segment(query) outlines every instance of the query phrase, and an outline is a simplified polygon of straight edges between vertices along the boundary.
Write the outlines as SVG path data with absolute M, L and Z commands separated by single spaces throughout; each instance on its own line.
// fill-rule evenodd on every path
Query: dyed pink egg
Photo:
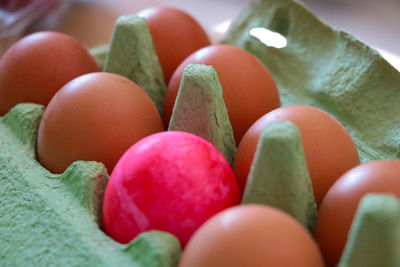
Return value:
M 153 230 L 167 231 L 175 235 L 183 247 L 198 227 L 215 214 L 229 207 L 239 204 L 240 200 L 239 188 L 232 169 L 221 153 L 211 144 L 207 141 L 190 133 L 169 131 L 151 135 L 134 144 L 121 158 L 115 167 L 112 173 L 106 189 L 103 205 L 103 219 L 104 229 L 107 234 L 118 242 L 127 243 L 144 231 Z

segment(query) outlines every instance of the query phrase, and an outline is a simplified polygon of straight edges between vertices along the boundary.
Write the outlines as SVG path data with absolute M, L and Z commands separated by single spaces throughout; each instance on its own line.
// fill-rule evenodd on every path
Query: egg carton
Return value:
M 45 107 L 35 104 L 19 104 L 0 120 L 0 266 L 51 265 L 84 266 L 177 266 L 181 251 L 178 239 L 170 234 L 158 231 L 145 232 L 125 246 L 116 242 L 102 232 L 101 217 L 102 198 L 109 176 L 102 163 L 77 161 L 62 174 L 52 174 L 39 164 L 35 154 L 37 131 Z M 283 105 L 299 104 L 312 105 L 327 111 L 341 121 L 354 139 L 363 162 L 385 158 L 400 159 L 400 74 L 373 50 L 342 31 L 333 30 L 321 22 L 300 3 L 292 0 L 259 0 L 251 3 L 234 22 L 224 43 L 235 45 L 252 52 L 268 67 L 278 86 Z M 317 214 L 317 210 L 298 129 L 290 122 L 278 122 L 266 128 L 260 140 L 243 197 L 242 202 L 268 204 L 286 211 L 312 232 Z M 171 121 L 169 130 L 180 130 L 192 132 L 210 141 L 232 162 L 236 149 L 218 78 L 212 67 L 191 64 L 185 71 Z M 397 256 L 400 208 L 397 198 L 375 194 L 364 197 L 359 207 L 340 266 L 400 266 L 400 261 Z M 107 71 L 123 75 L 138 83 L 150 96 L 161 111 L 165 86 L 148 30 L 143 20 L 134 16 L 125 16 L 117 21 L 110 45 L 91 50 L 98 62 Z M 266 46 L 248 33 L 255 27 L 262 27 L 281 34 L 287 39 L 287 46 L 283 49 Z M 381 249 L 371 251 L 371 243 L 378 244 Z M 192 97 L 197 89 L 205 93 Z M 275 194 L 277 188 L 288 194 Z M 201 101 L 202 97 L 212 101 Z

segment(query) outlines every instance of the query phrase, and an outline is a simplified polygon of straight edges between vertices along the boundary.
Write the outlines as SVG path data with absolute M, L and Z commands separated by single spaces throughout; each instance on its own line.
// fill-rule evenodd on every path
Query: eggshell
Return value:
M 272 207 L 252 204 L 253 205 L 242 205 L 228 209 L 218 214 L 210 219 L 193 235 L 183 253 L 179 266 L 182 267 L 215 267 L 228 266 L 232 267 L 247 266 L 257 267 L 274 266 L 284 266 L 311 267 L 324 266 L 322 257 L 316 244 L 309 233 L 295 220 L 290 216 L 283 212 Z
M 38 158 L 41 164 L 52 172 L 57 173 L 63 172 L 72 162 L 79 160 L 92 160 L 104 163 L 110 173 L 116 162 L 128 148 L 139 140 L 146 136 L 163 130 L 162 121 L 154 104 L 144 91 L 133 82 L 119 75 L 108 73 L 92 73 L 78 77 L 67 84 L 53 97 L 45 111 L 39 127 L 37 149 Z
M 184 247 L 190 237 L 197 228 L 209 218 L 220 211 L 240 203 L 240 196 L 238 186 L 232 169 L 224 157 L 213 145 L 202 138 L 189 133 L 176 131 L 169 131 L 151 135 L 141 140 L 130 148 L 119 161 L 111 175 L 105 194 L 103 208 L 103 221 L 105 232 L 117 241 L 126 243 L 130 241 L 143 231 L 156 230 L 168 231 L 176 236 Z
M 18 103 L 26 102 L 47 105 L 56 92 L 67 83 L 71 80 L 79 76 L 87 73 L 99 71 L 99 67 L 86 48 L 77 40 L 63 33 L 49 32 L 38 32 L 25 37 L 13 45 L 4 55 L 0 61 L 0 115 L 4 115 L 10 109 Z
M 165 82 L 168 83 L 175 70 L 184 59 L 197 50 L 211 44 L 209 39 L 206 33 L 199 23 L 190 15 L 182 10 L 170 7 L 154 7 L 142 10 L 137 15 L 145 18 L 148 27 L 153 40 L 158 58 L 163 70 Z
M 242 49 L 234 46 L 226 45 L 213 45 L 201 49 L 192 54 L 181 63 L 172 76 L 168 86 L 164 102 L 164 122 L 166 126 L 169 123 L 185 67 L 191 63 L 208 65 L 214 67 L 217 73 L 223 89 L 223 96 L 233 130 L 236 143 L 237 145 L 249 127 L 259 118 L 266 113 L 280 106 L 280 100 L 278 90 L 274 80 L 267 68 L 253 55 Z
M 328 266 L 334 266 L 338 263 L 345 245 L 351 225 L 361 198 L 368 193 L 392 193 L 400 200 L 400 161 L 396 160 L 378 160 L 354 167 L 344 174 L 329 190 L 321 204 L 315 230 L 315 238 L 320 246 Z
M 266 114 L 258 120 L 246 133 L 239 145 L 234 164 L 234 170 L 240 186 L 243 191 L 247 178 L 257 145 L 260 136 L 266 126 L 274 122 L 287 120 L 295 124 L 299 129 L 301 134 L 302 142 L 316 202 L 319 204 L 331 185 L 344 173 L 360 163 L 358 152 L 355 144 L 348 132 L 335 118 L 326 112 L 314 107 L 301 105 L 294 105 L 279 108 Z

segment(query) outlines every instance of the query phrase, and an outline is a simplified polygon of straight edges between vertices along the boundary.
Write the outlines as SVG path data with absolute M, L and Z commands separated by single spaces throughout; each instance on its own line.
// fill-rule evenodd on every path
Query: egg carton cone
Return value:
M 109 176 L 102 163 L 76 161 L 63 174 L 55 175 L 43 168 L 37 160 L 35 151 L 37 132 L 44 107 L 33 104 L 19 104 L 0 120 L 0 266 L 23 266 L 29 264 L 37 266 L 55 265 L 78 266 L 177 266 L 181 251 L 178 240 L 170 234 L 158 231 L 144 232 L 125 246 L 116 242 L 102 232 L 101 219 L 102 198 Z M 384 158 L 400 159 L 400 74 L 375 51 L 346 33 L 332 29 L 321 22 L 299 2 L 290 0 L 266 0 L 252 2 L 234 22 L 224 43 L 235 45 L 250 51 L 268 67 L 277 83 L 283 105 L 300 104 L 316 106 L 335 116 L 350 132 L 356 143 L 363 162 Z M 265 129 L 259 143 L 244 194 L 242 203 L 261 203 L 278 207 L 291 215 L 312 232 L 316 214 L 316 206 L 297 128 L 291 122 L 275 123 Z M 211 141 L 231 163 L 236 150 L 232 129 L 221 94 L 221 86 L 214 70 L 208 66 L 194 65 L 186 69 L 174 108 L 170 129 L 188 131 Z M 109 45 L 94 49 L 94 56 L 104 70 L 125 76 L 139 84 L 151 97 L 161 111 L 165 88 L 162 74 L 147 27 L 143 27 L 143 21 L 134 16 L 126 16 L 117 21 L 112 41 Z M 398 204 L 392 196 L 367 197 L 360 206 L 340 266 L 359 266 L 361 254 L 367 259 L 377 254 L 368 254 L 369 248 L 364 245 L 373 241 L 377 247 L 385 247 L 379 259 L 389 258 L 398 246 L 398 239 L 392 240 L 389 233 L 398 231 Z M 287 43 L 284 49 L 266 45 L 249 33 L 254 28 L 268 29 L 285 37 Z M 398 260 L 393 256 L 393 261 L 383 262 L 381 266 L 397 266 Z M 199 101 L 200 92 L 204 92 L 204 97 L 210 97 L 212 101 Z M 273 194 L 278 187 L 288 194 Z M 294 169 L 300 173 L 300 179 L 294 176 Z M 276 179 L 278 174 L 284 174 L 285 179 Z M 135 49 L 130 48 L 133 43 L 137 45 Z M 373 231 L 381 234 L 376 238 Z M 386 220 L 394 222 L 385 225 Z
M 103 70 L 123 76 L 133 81 L 141 87 L 149 96 L 155 104 L 161 116 L 166 87 L 163 76 L 163 73 L 157 57 L 150 33 L 144 18 L 133 15 L 125 15 L 118 18 L 114 28 L 109 50 L 106 55 Z
M 361 200 L 350 231 L 348 240 L 340 261 L 339 267 L 343 267 L 362 266 L 366 267 L 381 266 L 400 266 L 400 254 L 397 252 L 400 245 L 400 204 L 398 200 L 395 196 L 388 194 L 367 194 Z

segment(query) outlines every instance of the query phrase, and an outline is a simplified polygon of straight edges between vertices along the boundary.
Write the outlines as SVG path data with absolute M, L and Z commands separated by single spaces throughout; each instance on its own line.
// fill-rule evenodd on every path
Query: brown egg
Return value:
M 148 27 L 151 34 L 159 61 L 163 71 L 165 82 L 168 83 L 174 71 L 185 58 L 197 50 L 211 44 L 206 33 L 199 23 L 189 14 L 182 10 L 164 6 L 159 6 L 142 10 L 137 15 L 145 18 Z
M 259 139 L 265 127 L 274 122 L 287 120 L 295 124 L 299 129 L 306 158 L 315 198 L 318 206 L 326 193 L 335 181 L 344 173 L 353 167 L 358 165 L 360 161 L 356 145 L 350 135 L 340 122 L 326 112 L 314 107 L 302 105 L 294 105 L 292 106 L 287 106 L 276 109 L 266 114 L 254 123 L 244 136 L 238 147 L 237 153 L 235 157 L 234 166 L 235 174 L 238 179 L 240 188 L 243 192 L 254 156 Z
M 229 45 L 212 45 L 201 49 L 195 52 L 185 59 L 177 68 L 171 78 L 165 95 L 163 115 L 164 123 L 167 126 L 172 115 L 173 109 L 180 85 L 181 80 L 185 67 L 190 64 L 205 64 L 213 67 L 217 73 L 223 89 L 223 98 L 227 109 L 234 134 L 236 144 L 238 144 L 243 136 L 251 125 L 266 113 L 280 106 L 280 99 L 278 90 L 274 80 L 268 69 L 252 54 L 240 48 Z
M 281 211 L 271 207 L 262 205 L 241 205 L 226 210 L 209 219 L 192 237 L 183 252 L 179 267 L 220 267 L 224 266 L 235 267 L 249 266 L 254 267 L 277 266 L 310 267 L 325 266 L 318 247 L 308 232 L 292 217 Z
M 385 160 L 376 160 L 354 167 L 342 176 L 336 182 L 329 190 L 322 202 L 320 207 L 315 230 L 315 238 L 320 247 L 328 266 L 335 266 L 339 263 L 341 256 L 346 244 L 350 229 L 360 201 L 367 193 L 390 193 L 395 195 L 400 200 L 400 160 Z
M 110 173 L 116 162 L 129 147 L 146 136 L 163 130 L 162 121 L 154 104 L 145 92 L 133 82 L 119 75 L 108 73 L 91 73 L 79 77 L 66 84 L 53 98 L 46 109 L 40 124 L 38 135 L 37 151 L 38 159 L 43 166 L 54 173 L 61 173 L 72 163 L 77 160 L 92 160 L 104 163 Z
M 99 71 L 99 67 L 86 48 L 77 40 L 65 34 L 53 32 L 39 32 L 27 36 L 16 43 L 4 54 L 0 61 L 0 115 L 3 115 L 18 103 L 29 102 L 46 105 L 58 90 L 72 79 L 87 73 Z

